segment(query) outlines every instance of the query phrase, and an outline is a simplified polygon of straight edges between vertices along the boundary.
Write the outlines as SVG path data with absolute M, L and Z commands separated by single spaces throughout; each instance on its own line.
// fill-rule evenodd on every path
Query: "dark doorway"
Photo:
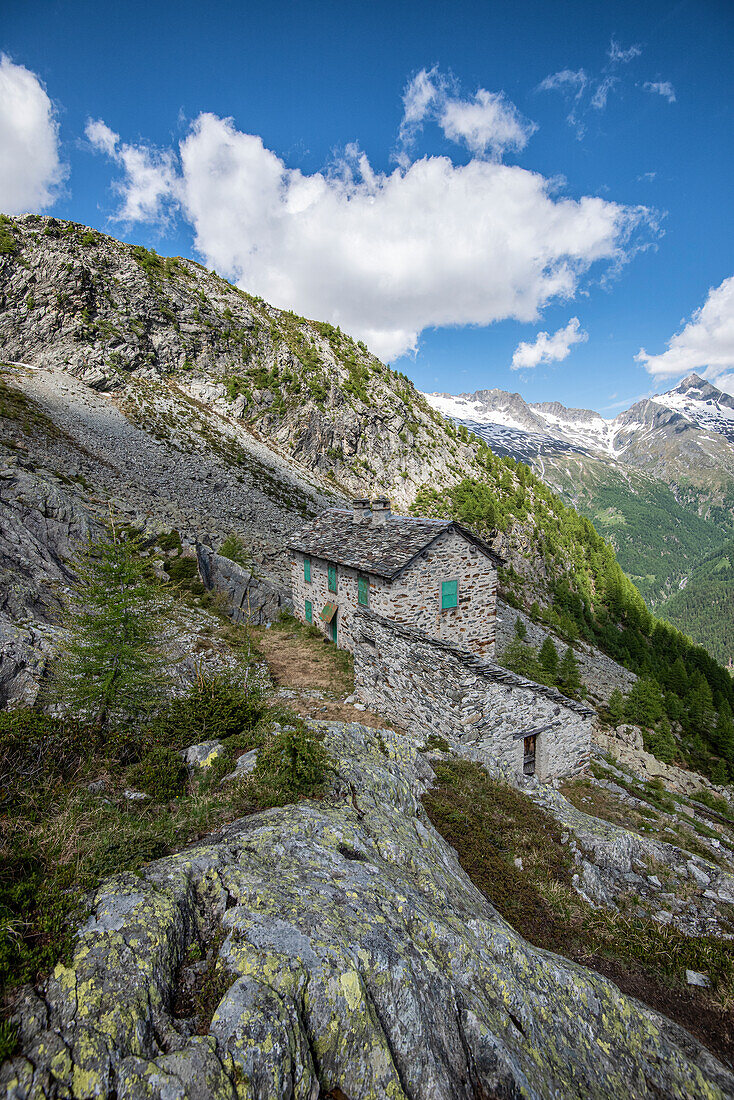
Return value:
M 523 770 L 525 775 L 534 775 L 536 766 L 536 741 L 537 735 L 534 734 L 524 737 L 524 755 Z
M 338 612 L 335 611 L 330 623 L 330 628 L 331 640 L 336 644 L 338 643 L 337 622 Z

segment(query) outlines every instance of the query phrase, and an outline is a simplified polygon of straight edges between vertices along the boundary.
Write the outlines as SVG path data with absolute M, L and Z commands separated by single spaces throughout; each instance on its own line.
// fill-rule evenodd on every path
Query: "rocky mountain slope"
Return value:
M 71 223 L 30 215 L 0 222 L 0 362 L 5 361 L 0 429 L 8 473 L 1 505 L 13 533 L 0 564 L 16 593 L 4 608 L 1 683 L 32 675 L 41 622 L 50 625 L 63 599 L 73 519 L 75 533 L 112 511 L 150 537 L 181 538 L 185 553 L 237 591 L 237 608 L 283 606 L 287 598 L 286 534 L 307 515 L 349 494 L 389 493 L 398 509 L 456 516 L 493 540 L 508 562 L 499 579 L 504 596 L 516 607 L 523 606 L 567 643 L 582 639 L 639 675 L 655 675 L 667 691 L 676 691 L 667 666 L 673 650 L 689 668 L 684 685 L 692 691 L 702 675 L 713 697 L 713 724 L 691 717 L 689 734 L 697 768 L 714 767 L 706 756 L 720 712 L 732 693 L 731 681 L 707 656 L 656 624 L 605 540 L 525 465 L 497 456 L 480 438 L 439 414 L 405 377 L 387 368 L 337 328 L 278 310 L 184 259 L 167 259 Z M 230 568 L 205 564 L 230 532 L 236 535 L 253 564 L 248 576 L 222 580 Z M 27 571 L 26 560 L 43 560 L 49 582 L 14 584 Z M 687 542 L 671 539 L 671 554 Z
M 508 925 L 468 877 L 451 848 L 428 821 L 418 798 L 434 778 L 431 768 L 404 736 L 351 724 L 321 727 L 339 765 L 330 796 L 242 819 L 188 850 L 107 881 L 97 890 L 68 962 L 57 967 L 39 996 L 27 989 L 21 1009 L 23 1052 L 2 1069 L 2 1083 L 16 1100 L 34 1097 L 116 1097 L 285 1098 L 349 1097 L 353 1100 L 467 1100 L 485 1097 L 707 1096 L 713 1100 L 734 1095 L 734 1076 L 686 1031 L 620 992 L 612 982 L 555 954 L 533 947 Z M 211 956 L 212 1016 L 203 1029 L 185 1012 L 180 983 L 201 973 L 202 944 Z

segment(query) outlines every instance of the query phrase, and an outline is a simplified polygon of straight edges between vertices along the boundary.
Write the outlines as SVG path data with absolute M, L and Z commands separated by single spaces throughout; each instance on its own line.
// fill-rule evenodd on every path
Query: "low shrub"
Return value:
M 199 578 L 197 562 L 192 558 L 179 557 L 165 563 L 164 567 L 172 583 L 196 596 L 203 596 L 207 590 Z
M 153 728 L 153 737 L 159 742 L 182 749 L 196 743 L 209 740 L 222 740 L 249 733 L 251 742 L 247 747 L 254 747 L 258 739 L 252 734 L 266 711 L 266 691 L 250 666 L 241 671 L 198 676 L 187 695 L 171 701 L 155 722 Z
M 148 750 L 139 763 L 128 772 L 128 781 L 133 788 L 143 791 L 156 801 L 161 802 L 168 801 L 183 793 L 187 777 L 187 768 L 180 752 L 166 745 L 155 745 Z
M 253 775 L 256 801 L 261 808 L 284 805 L 302 798 L 315 797 L 322 793 L 326 774 L 330 764 L 330 757 L 323 745 L 321 737 L 301 722 L 287 726 L 264 743 L 259 749 L 256 766 Z

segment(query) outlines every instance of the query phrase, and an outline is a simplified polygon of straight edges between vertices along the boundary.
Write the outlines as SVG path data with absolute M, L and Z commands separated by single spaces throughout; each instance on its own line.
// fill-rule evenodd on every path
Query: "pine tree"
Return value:
M 653 733 L 644 736 L 645 748 L 664 763 L 671 763 L 675 757 L 677 747 L 670 723 L 667 719 L 663 718 L 660 722 L 658 728 Z
M 558 668 L 557 683 L 558 688 L 565 694 L 569 696 L 579 696 L 581 688 L 581 680 L 577 661 L 571 648 L 567 647 L 561 660 Z
M 526 640 L 527 634 L 527 628 L 523 620 L 518 616 L 515 621 L 514 628 L 516 637 L 522 641 Z
M 652 729 L 662 717 L 664 712 L 663 701 L 660 688 L 656 681 L 646 678 L 640 678 L 635 683 L 628 694 L 625 703 L 625 716 L 628 721 L 636 725 Z
M 625 713 L 625 701 L 620 688 L 615 688 L 611 694 L 607 703 L 607 709 L 612 724 L 616 726 L 624 721 Z
M 107 535 L 90 543 L 74 562 L 78 585 L 67 620 L 68 636 L 54 678 L 57 695 L 64 706 L 103 733 L 113 724 L 151 711 L 160 697 L 164 680 L 155 639 L 161 616 L 160 594 L 146 577 L 146 564 L 139 556 L 139 546 L 137 540 L 123 538 L 111 523 Z
M 541 647 L 539 654 L 539 659 L 541 667 L 546 674 L 550 684 L 554 684 L 558 673 L 559 665 L 559 659 L 556 647 L 548 634 L 545 639 Z

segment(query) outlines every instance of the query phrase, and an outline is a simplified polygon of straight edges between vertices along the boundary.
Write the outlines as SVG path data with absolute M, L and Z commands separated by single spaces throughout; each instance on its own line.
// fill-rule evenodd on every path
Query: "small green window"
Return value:
M 310 583 L 311 581 L 311 561 L 310 557 L 304 557 L 304 578 L 305 582 Z
M 367 576 L 361 575 L 358 578 L 358 601 L 359 605 L 366 607 L 368 606 L 369 596 L 369 580 Z
M 312 602 L 313 601 L 307 600 L 305 602 L 305 618 L 307 623 L 312 623 L 313 619 Z
M 442 609 L 452 608 L 458 606 L 458 580 L 450 580 L 442 582 L 442 601 L 441 605 Z
M 330 564 L 328 566 L 328 590 L 333 593 L 337 593 L 337 570 L 336 565 Z

